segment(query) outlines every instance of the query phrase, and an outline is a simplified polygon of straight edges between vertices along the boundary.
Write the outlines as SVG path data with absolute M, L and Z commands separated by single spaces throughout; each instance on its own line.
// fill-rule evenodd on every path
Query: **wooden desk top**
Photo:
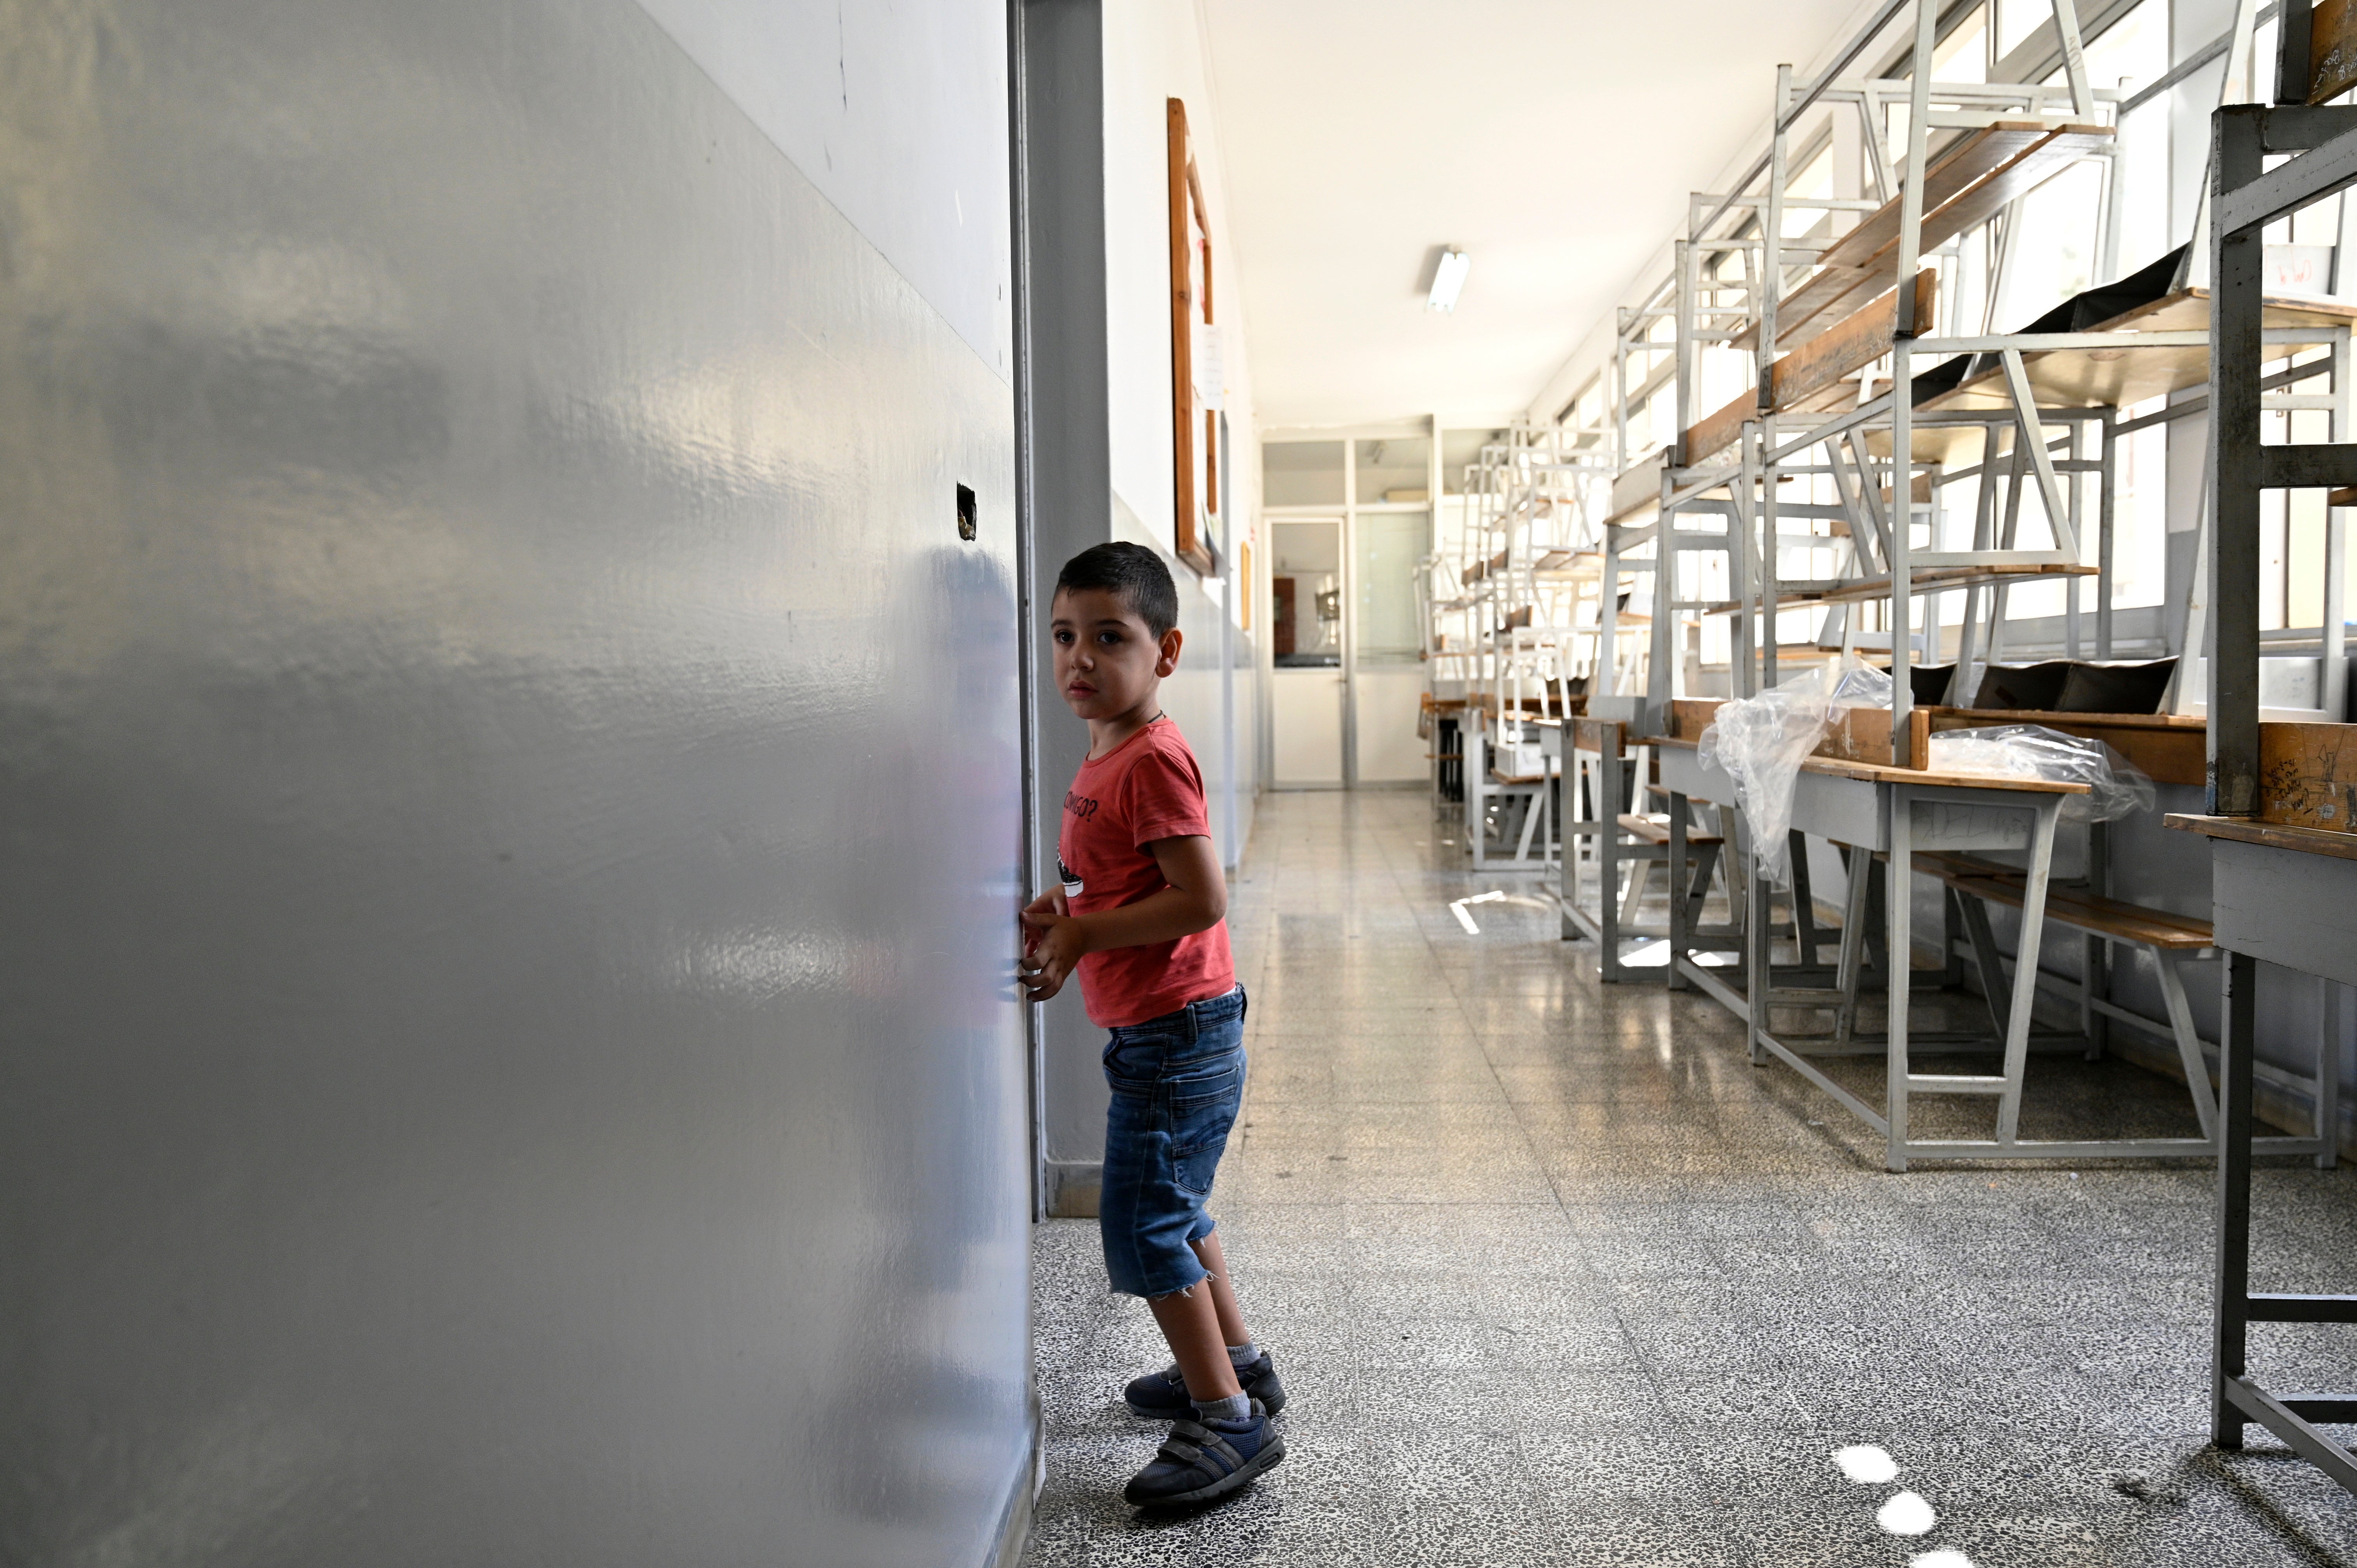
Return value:
M 2263 822 L 2253 819 L 2171 813 L 2164 819 L 2168 828 L 2194 832 L 2214 839 L 2227 839 L 2302 853 L 2357 860 L 2357 833 Z
M 2038 793 L 2083 794 L 2090 792 L 2088 785 L 2026 778 L 1929 771 L 1813 756 L 1803 759 L 1802 766 L 1804 771 L 1871 782 Z M 1694 740 L 1658 736 L 1646 737 L 1646 744 L 1691 750 L 1698 744 Z
M 1928 710 L 1942 719 L 1970 720 L 1969 725 L 1959 724 L 1956 727 L 2029 724 L 2052 727 L 2073 724 L 2100 729 L 2188 730 L 2206 734 L 2207 719 L 2200 715 L 2150 714 L 2121 714 L 2096 713 L 2066 713 L 2040 710 L 1973 709 L 1932 704 Z
M 1528 727 L 1566 731 L 1559 742 L 1569 750 L 1598 753 L 1611 757 L 1620 757 L 1630 746 L 1649 744 L 1642 738 L 1627 736 L 1625 721 L 1574 716 L 1568 720 L 1557 717 L 1524 720 Z

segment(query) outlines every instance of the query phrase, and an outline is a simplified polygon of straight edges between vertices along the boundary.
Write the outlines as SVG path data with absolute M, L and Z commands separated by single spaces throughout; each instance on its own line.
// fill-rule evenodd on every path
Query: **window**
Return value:
M 1482 446 L 1491 444 L 1503 444 L 1508 434 L 1502 429 L 1489 430 L 1454 430 L 1444 433 L 1442 439 L 1442 476 L 1444 495 L 1458 495 L 1466 492 L 1466 470 L 1479 463 Z
M 1420 437 L 1362 439 L 1355 440 L 1355 501 L 1359 506 L 1406 502 L 1429 503 L 1431 439 Z
M 1363 512 L 1353 519 L 1357 657 L 1364 664 L 1415 663 L 1421 639 L 1415 580 L 1415 567 L 1430 548 L 1430 513 L 1419 510 Z
M 1344 499 L 1344 442 L 1331 441 L 1270 443 L 1264 445 L 1263 505 L 1272 507 L 1308 505 L 1340 505 Z
M 1277 667 L 1340 666 L 1341 654 L 1340 525 L 1337 521 L 1284 521 L 1271 523 L 1272 551 L 1273 659 Z

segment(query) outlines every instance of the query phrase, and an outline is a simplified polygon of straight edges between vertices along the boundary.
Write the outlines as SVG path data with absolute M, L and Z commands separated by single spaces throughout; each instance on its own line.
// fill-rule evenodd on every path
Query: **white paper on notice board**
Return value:
M 1199 409 L 1222 410 L 1224 406 L 1224 372 L 1222 334 L 1218 324 L 1198 322 L 1194 327 L 1192 351 L 1192 377 Z

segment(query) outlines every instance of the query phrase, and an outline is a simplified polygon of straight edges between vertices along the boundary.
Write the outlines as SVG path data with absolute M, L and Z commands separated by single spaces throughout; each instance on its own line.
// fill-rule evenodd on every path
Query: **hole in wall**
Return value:
M 978 515 L 975 493 L 972 488 L 961 483 L 955 487 L 957 527 L 959 537 L 963 540 L 971 542 L 977 538 Z

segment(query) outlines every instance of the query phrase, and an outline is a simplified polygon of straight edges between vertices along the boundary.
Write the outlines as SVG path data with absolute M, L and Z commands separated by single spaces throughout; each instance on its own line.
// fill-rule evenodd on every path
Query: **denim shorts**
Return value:
M 1212 1233 L 1215 1222 L 1203 1209 L 1241 1101 L 1247 1069 L 1242 1033 L 1248 1002 L 1241 984 L 1228 993 L 1141 1024 L 1112 1029 L 1103 1058 L 1111 1095 L 1100 1208 L 1101 1230 L 1111 1286 L 1119 1293 L 1157 1298 L 1191 1286 L 1208 1277 L 1189 1243 Z

